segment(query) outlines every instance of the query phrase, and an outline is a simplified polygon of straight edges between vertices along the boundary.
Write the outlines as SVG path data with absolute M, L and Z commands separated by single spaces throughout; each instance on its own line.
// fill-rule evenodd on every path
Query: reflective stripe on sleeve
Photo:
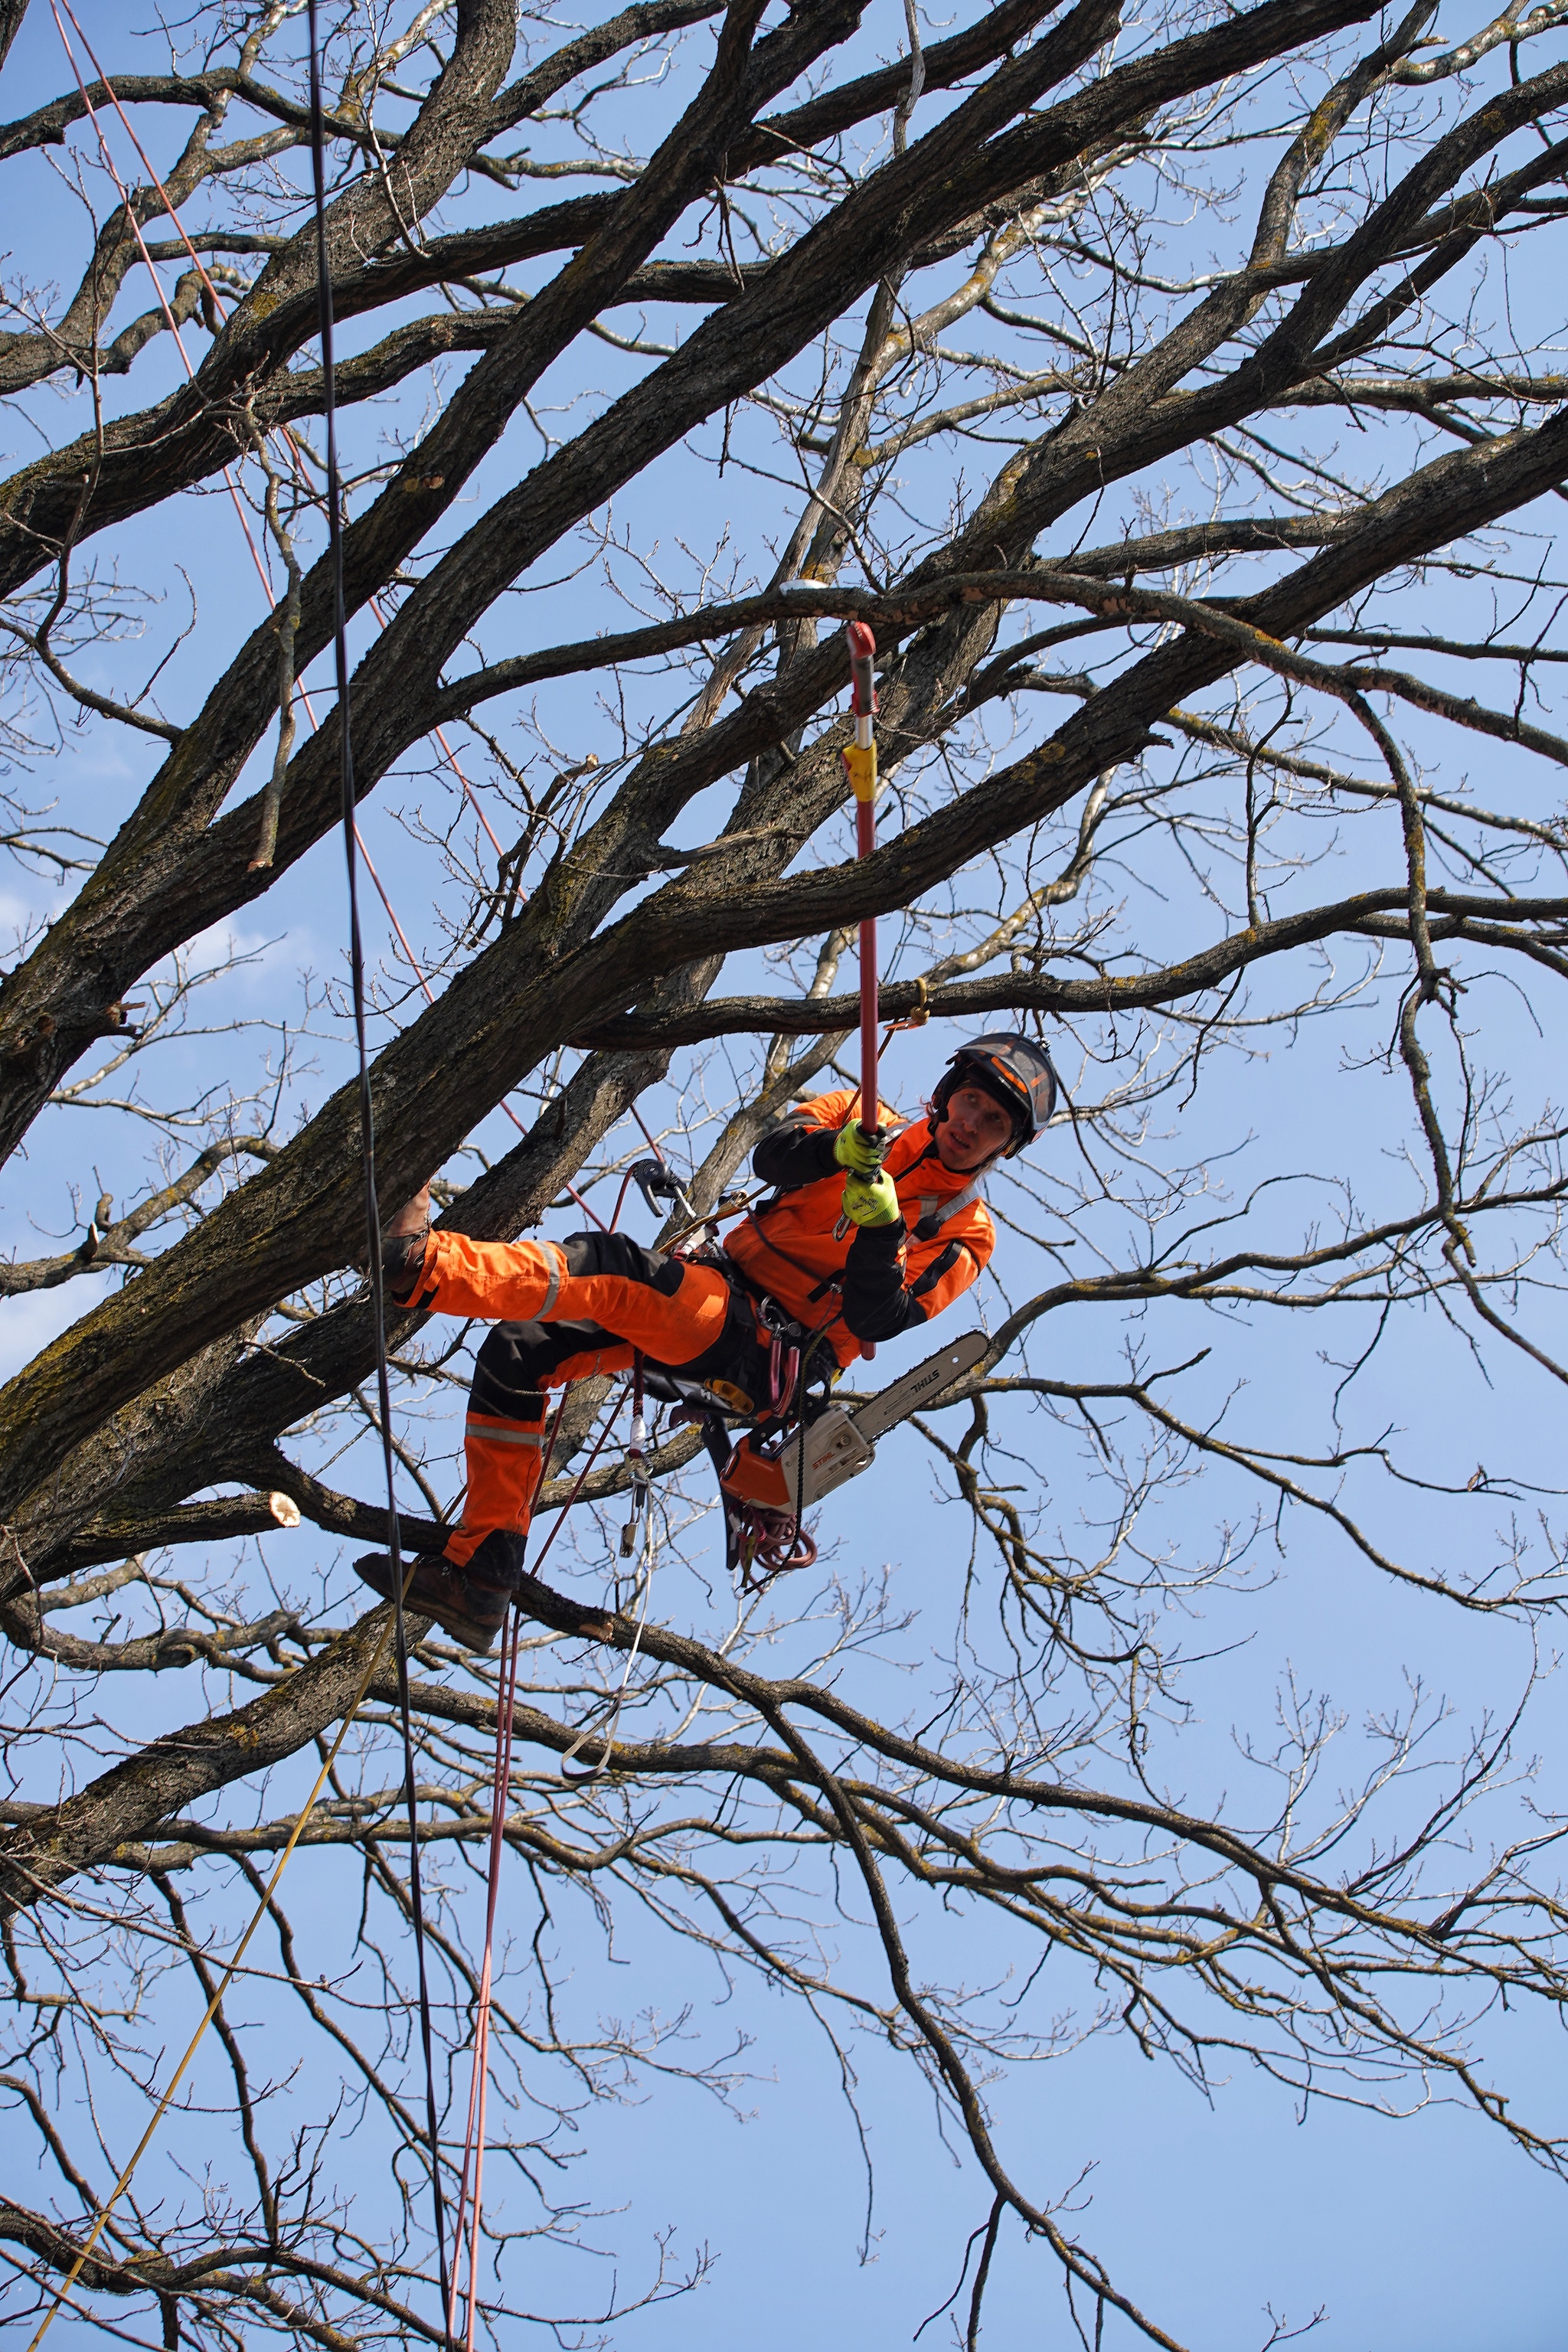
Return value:
M 543 1301 L 539 1309 L 536 1319 L 547 1319 L 558 1297 L 562 1283 L 568 1270 L 564 1252 L 554 1242 L 542 1244 L 554 1251 L 555 1265 L 550 1278 Z

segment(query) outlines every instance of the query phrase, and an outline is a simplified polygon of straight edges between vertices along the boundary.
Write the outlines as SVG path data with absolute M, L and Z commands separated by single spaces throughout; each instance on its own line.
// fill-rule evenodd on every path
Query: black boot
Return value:
M 587 1608 L 550 1589 L 524 1571 L 525 1537 L 512 1530 L 495 1529 L 487 1535 L 465 1566 L 459 1568 L 440 1554 L 424 1553 L 402 1566 L 408 1583 L 404 1605 L 411 1612 L 432 1617 L 469 1651 L 489 1652 L 504 1624 L 509 1603 L 516 1597 L 526 1613 L 557 1631 L 585 1639 L 610 1642 L 615 1638 L 614 1620 L 601 1610 Z M 384 1599 L 393 1598 L 392 1568 L 388 1553 L 371 1553 L 355 1561 L 356 1574 Z
M 464 1646 L 477 1654 L 489 1651 L 502 1627 L 521 1568 L 523 1548 L 522 1538 L 498 1529 L 487 1537 L 467 1567 L 459 1568 L 439 1554 L 425 1553 L 402 1565 L 406 1585 L 404 1606 L 409 1612 L 431 1617 Z M 384 1599 L 393 1599 L 392 1560 L 386 1552 L 368 1553 L 354 1563 L 362 1580 Z

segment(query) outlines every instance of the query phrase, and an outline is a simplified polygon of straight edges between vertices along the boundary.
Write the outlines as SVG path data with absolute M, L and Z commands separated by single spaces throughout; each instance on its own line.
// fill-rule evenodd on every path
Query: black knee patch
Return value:
M 557 1357 L 552 1328 L 540 1323 L 513 1323 L 492 1326 L 479 1349 L 469 1399 L 470 1410 L 488 1417 L 533 1422 L 542 1418 L 546 1406 L 542 1383 Z
M 581 1321 L 504 1322 L 492 1327 L 478 1350 L 469 1400 L 470 1409 L 480 1415 L 528 1422 L 542 1420 L 545 1411 L 544 1386 L 561 1364 L 573 1356 L 616 1344 L 614 1336 L 595 1322 Z
M 685 1276 L 680 1261 L 647 1249 L 626 1234 L 592 1232 L 572 1235 L 562 1245 L 571 1276 L 613 1276 L 641 1284 L 668 1297 L 676 1295 Z

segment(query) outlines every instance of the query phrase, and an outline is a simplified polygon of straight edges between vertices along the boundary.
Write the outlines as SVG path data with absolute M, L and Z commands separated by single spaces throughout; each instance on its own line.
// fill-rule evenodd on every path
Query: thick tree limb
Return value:
M 0 1918 L 45 1897 L 82 1868 L 108 1857 L 123 1839 L 142 1839 L 157 1822 L 218 1789 L 282 1761 L 342 1716 L 384 1637 L 388 1609 L 382 1604 L 341 1636 L 326 1653 L 243 1708 L 187 1725 L 130 1758 L 53 1811 L 47 1823 L 32 1824 L 0 1840 Z M 410 1640 L 422 1639 L 424 1622 L 410 1620 Z

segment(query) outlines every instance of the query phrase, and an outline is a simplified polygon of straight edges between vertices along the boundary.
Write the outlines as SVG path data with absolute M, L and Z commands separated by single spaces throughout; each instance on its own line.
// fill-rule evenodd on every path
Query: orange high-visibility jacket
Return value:
M 726 1253 L 749 1278 L 807 1328 L 824 1328 L 842 1366 L 857 1360 L 863 1347 L 940 1313 L 975 1281 L 995 1245 L 995 1228 L 973 1173 L 949 1171 L 940 1162 L 929 1115 L 904 1126 L 893 1138 L 883 1164 L 899 1197 L 903 1222 L 883 1228 L 856 1229 L 837 1239 L 845 1177 L 830 1161 L 828 1139 L 858 1111 L 858 1092 L 839 1091 L 813 1097 L 776 1128 L 756 1154 L 757 1171 L 771 1179 L 769 1146 L 783 1141 L 798 1160 L 808 1138 L 816 1142 L 815 1160 L 832 1171 L 793 1185 L 743 1221 L 726 1242 Z M 882 1124 L 897 1126 L 897 1114 L 881 1105 Z M 856 1299 L 876 1296 L 870 1314 Z

